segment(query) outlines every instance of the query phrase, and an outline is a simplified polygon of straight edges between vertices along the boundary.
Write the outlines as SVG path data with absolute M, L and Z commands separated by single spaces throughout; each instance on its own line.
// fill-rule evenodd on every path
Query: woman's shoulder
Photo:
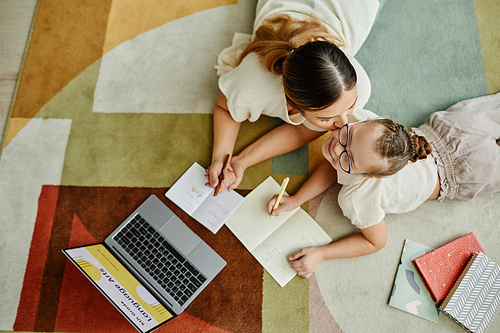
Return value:
M 325 21 L 327 26 L 330 25 L 332 29 L 338 33 L 345 43 L 345 49 L 348 54 L 355 55 L 364 43 L 370 32 L 375 22 L 380 5 L 379 0 L 352 0 L 348 1 L 338 0 L 318 0 L 326 4 L 330 8 L 333 15 L 328 15 Z
M 280 104 L 285 109 L 284 97 L 284 93 L 281 76 L 274 75 L 263 67 L 257 54 L 251 53 L 245 57 L 241 63 L 231 71 L 221 76 L 219 80 L 219 87 L 221 91 L 226 97 L 228 101 L 228 106 L 232 115 L 241 121 L 245 119 L 256 120 L 265 109 L 275 110 Z M 247 116 L 251 113 L 251 117 Z
M 219 80 L 219 86 L 228 99 L 230 99 L 228 95 L 235 94 L 241 95 L 251 99 L 260 100 L 275 96 L 277 94 L 284 94 L 283 89 L 281 76 L 273 74 L 265 69 L 261 63 L 258 55 L 254 53 L 249 53 L 235 69 L 221 76 Z M 227 94 L 226 92 L 232 92 Z
M 229 47 L 224 48 L 219 54 L 217 58 L 217 63 L 214 67 L 217 71 L 217 76 L 221 76 L 233 70 L 237 66 L 239 58 L 246 47 L 250 44 L 252 35 L 248 34 L 235 32 L 233 36 L 232 43 Z
M 267 1 L 259 1 L 257 5 L 256 16 L 254 26 L 254 30 L 263 23 L 264 20 L 272 16 L 277 15 L 284 14 L 301 19 L 307 19 L 308 15 L 315 15 L 325 26 L 331 35 L 338 36 L 344 43 L 346 52 L 354 56 L 361 47 L 366 39 L 375 21 L 380 4 L 378 0 L 283 0 L 269 0 Z

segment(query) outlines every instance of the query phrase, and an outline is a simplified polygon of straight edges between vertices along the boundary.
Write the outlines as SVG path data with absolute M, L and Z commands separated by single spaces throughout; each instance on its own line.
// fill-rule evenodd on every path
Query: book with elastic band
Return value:
M 472 257 L 447 296 L 444 300 L 440 307 L 442 311 L 460 325 L 470 332 L 482 333 L 486 331 L 489 325 L 500 307 L 500 267 L 483 253 L 475 253 Z

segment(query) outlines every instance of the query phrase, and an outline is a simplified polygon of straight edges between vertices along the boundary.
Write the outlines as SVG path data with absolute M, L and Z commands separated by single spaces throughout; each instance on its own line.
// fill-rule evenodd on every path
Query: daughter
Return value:
M 491 193 L 500 191 L 500 93 L 460 102 L 444 111 L 434 113 L 418 128 L 407 131 L 404 126 L 387 119 L 375 119 L 348 124 L 332 132 L 322 149 L 325 160 L 294 196 L 283 197 L 278 209 L 272 210 L 276 196 L 268 202 L 268 212 L 273 215 L 296 208 L 326 190 L 336 181 L 343 185 L 338 197 L 338 202 L 343 212 L 361 232 L 324 246 L 303 248 L 288 258 L 292 268 L 301 276 L 309 278 L 322 260 L 361 256 L 376 252 L 386 245 L 387 237 L 384 219 L 386 213 L 404 213 L 415 209 L 427 200 L 434 199 L 441 201 L 448 199 L 470 200 L 480 193 Z

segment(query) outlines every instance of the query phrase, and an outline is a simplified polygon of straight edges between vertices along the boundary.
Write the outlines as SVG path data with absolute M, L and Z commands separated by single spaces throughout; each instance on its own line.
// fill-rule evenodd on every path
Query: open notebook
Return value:
M 244 201 L 228 219 L 226 225 L 247 249 L 283 288 L 296 274 L 287 261 L 288 256 L 304 247 L 325 245 L 332 241 L 331 237 L 325 232 L 309 214 L 299 207 L 292 211 L 281 213 L 279 217 L 270 218 L 267 211 L 267 203 L 274 195 L 279 193 L 281 187 L 271 176 L 246 196 Z
M 205 169 L 199 164 L 195 162 L 190 167 L 164 195 L 184 211 L 215 234 L 224 224 L 227 219 L 236 209 L 243 202 L 244 198 L 235 191 L 224 191 L 217 196 L 213 196 L 214 192 L 212 188 L 206 186 Z

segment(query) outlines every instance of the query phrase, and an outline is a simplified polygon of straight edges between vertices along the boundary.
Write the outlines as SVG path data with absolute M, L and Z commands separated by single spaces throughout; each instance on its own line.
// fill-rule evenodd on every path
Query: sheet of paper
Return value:
M 168 198 L 191 216 L 201 203 L 209 196 L 213 194 L 213 189 L 209 187 L 205 186 L 206 181 L 204 168 L 202 166 L 195 162 L 164 195 Z
M 273 233 L 257 246 L 252 252 L 254 256 L 262 265 L 282 287 L 288 283 L 296 274 L 288 262 L 287 257 L 304 247 L 325 245 L 332 241 L 331 237 L 316 223 L 308 213 L 301 209 L 294 214 Z
M 287 219 L 299 208 L 289 212 L 281 213 L 279 217 L 274 217 L 270 218 L 267 211 L 267 203 L 274 195 L 279 193 L 281 186 L 271 177 L 269 177 L 250 193 L 246 196 L 244 201 L 234 213 L 226 222 L 227 226 L 250 252 L 256 247 L 267 237 L 271 234 Z
M 199 222 L 210 230 L 215 234 L 223 226 L 225 222 L 244 200 L 244 198 L 235 191 L 224 191 L 215 197 L 211 195 L 207 197 L 195 211 L 192 216 L 194 218 Z
M 168 198 L 183 210 L 215 234 L 224 224 L 227 219 L 238 207 L 243 202 L 244 197 L 234 191 L 224 191 L 217 196 L 213 196 L 214 190 L 206 185 L 205 170 L 202 166 L 195 162 L 177 181 L 164 195 Z

